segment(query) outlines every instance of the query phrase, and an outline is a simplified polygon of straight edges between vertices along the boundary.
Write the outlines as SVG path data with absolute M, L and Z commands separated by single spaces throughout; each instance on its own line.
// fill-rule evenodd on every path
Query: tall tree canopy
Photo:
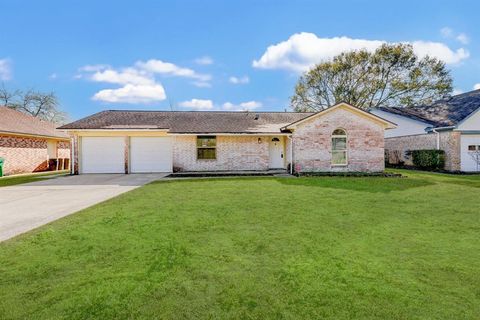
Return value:
M 291 100 L 291 105 L 295 111 L 319 111 L 340 102 L 346 102 L 366 110 L 381 106 L 394 106 L 398 107 L 427 104 L 439 99 L 448 94 L 452 91 L 452 79 L 443 62 L 435 58 L 425 57 L 421 59 L 416 56 L 411 45 L 405 44 L 398 44 L 392 45 L 384 44 L 372 53 L 365 50 L 346 52 L 334 57 L 332 61 L 325 62 L 318 64 L 301 76 L 295 88 L 295 92 Z
M 2 105 L 14 109 L 44 120 L 62 124 L 68 120 L 68 115 L 64 112 L 60 110 L 58 99 L 53 92 L 48 93 L 44 93 L 32 90 L 23 91 L 19 90 L 9 91 L 3 84 L 0 88 L 0 105 Z

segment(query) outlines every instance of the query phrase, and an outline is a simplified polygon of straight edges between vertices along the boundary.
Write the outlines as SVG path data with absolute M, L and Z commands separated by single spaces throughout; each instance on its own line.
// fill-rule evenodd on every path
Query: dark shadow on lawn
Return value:
M 394 191 L 401 191 L 413 188 L 423 187 L 436 184 L 425 179 L 393 178 L 375 178 L 371 177 L 367 178 L 339 177 L 302 177 L 304 178 L 290 179 L 277 179 L 280 183 L 295 186 L 308 186 L 329 188 L 376 193 L 386 193 Z
M 451 179 L 453 180 L 449 180 L 441 181 L 445 183 L 458 185 L 476 188 L 480 188 L 480 180 L 470 180 L 464 179 L 466 180 L 456 179 Z
M 365 178 L 351 177 L 302 177 L 298 178 L 292 177 L 225 177 L 223 178 L 190 178 L 154 181 L 150 184 L 165 183 L 176 183 L 180 182 L 189 183 L 206 183 L 214 181 L 224 182 L 239 181 L 257 181 L 274 180 L 285 185 L 298 186 L 308 186 L 359 191 L 377 193 L 386 193 L 394 191 L 401 191 L 413 188 L 428 186 L 436 183 L 428 179 L 408 178 L 401 178 L 369 177 Z

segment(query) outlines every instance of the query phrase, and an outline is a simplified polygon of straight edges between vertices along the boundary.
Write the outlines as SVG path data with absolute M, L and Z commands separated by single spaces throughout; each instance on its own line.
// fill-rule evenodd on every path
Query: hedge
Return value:
M 412 156 L 413 165 L 421 169 L 430 170 L 443 170 L 445 163 L 445 152 L 442 150 L 438 150 L 435 149 L 431 150 L 411 150 L 410 153 Z

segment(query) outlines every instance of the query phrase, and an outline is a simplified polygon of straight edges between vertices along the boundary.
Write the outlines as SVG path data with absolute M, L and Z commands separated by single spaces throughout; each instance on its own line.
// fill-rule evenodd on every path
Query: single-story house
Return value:
M 430 105 L 403 108 L 395 107 L 385 107 L 371 111 L 376 115 L 396 123 L 398 127 L 385 133 L 385 147 L 389 158 L 389 162 L 394 163 L 402 162 L 406 165 L 413 165 L 412 160 L 409 154 L 408 150 L 433 149 L 444 150 L 446 160 L 445 169 L 449 171 L 475 172 L 480 170 L 479 156 L 480 152 L 480 89 L 469 92 L 445 98 L 437 101 Z
M 46 121 L 41 120 L 37 118 L 6 107 L 0 107 L 0 158 L 4 158 L 3 174 L 6 175 L 44 171 L 49 170 L 50 160 L 55 159 L 70 159 L 70 138 L 66 133 L 56 129 L 56 124 Z M 68 161 L 61 160 L 60 164 L 68 166 Z
M 394 123 L 345 103 L 341 103 L 316 113 L 278 112 L 157 111 L 133 111 L 111 110 L 101 112 L 60 127 L 71 135 L 73 143 L 73 173 L 132 173 L 190 171 L 228 171 L 281 169 L 298 172 L 313 171 L 334 171 L 377 172 L 384 170 L 384 131 L 395 127 Z

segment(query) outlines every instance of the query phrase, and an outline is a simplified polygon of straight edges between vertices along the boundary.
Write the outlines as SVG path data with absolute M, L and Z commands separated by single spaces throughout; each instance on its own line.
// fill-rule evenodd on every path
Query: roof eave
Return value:
M 313 117 L 318 116 L 342 106 L 346 106 L 371 118 L 383 123 L 385 129 L 394 129 L 398 125 L 390 121 L 381 117 L 371 113 L 363 110 L 348 103 L 344 102 L 340 102 L 332 106 L 317 112 L 304 118 L 298 120 L 284 127 L 280 128 L 281 131 L 290 130 L 294 130 L 297 125 Z

